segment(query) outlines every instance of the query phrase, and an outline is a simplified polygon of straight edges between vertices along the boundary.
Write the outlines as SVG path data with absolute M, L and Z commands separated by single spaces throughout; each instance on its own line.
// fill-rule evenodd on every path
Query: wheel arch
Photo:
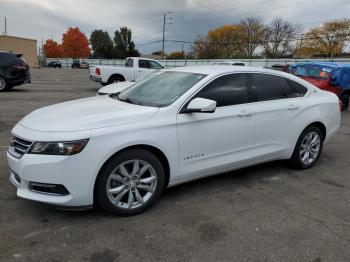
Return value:
M 344 89 L 341 94 L 342 95 L 346 94 L 350 96 L 350 89 Z
M 326 125 L 320 121 L 315 121 L 311 123 L 304 128 L 299 135 L 300 136 L 304 131 L 305 130 L 310 127 L 313 126 L 314 126 L 318 127 L 321 131 L 323 136 L 323 140 L 325 140 L 326 139 L 327 131 Z
M 96 194 L 96 182 L 101 172 L 110 159 L 123 152 L 133 149 L 142 149 L 148 151 L 156 156 L 160 161 L 164 169 L 165 175 L 165 188 L 168 186 L 170 178 L 170 166 L 168 158 L 166 156 L 162 150 L 154 146 L 145 144 L 135 144 L 137 145 L 132 145 L 124 147 L 108 157 L 98 171 L 98 172 L 95 178 L 93 186 L 93 201 L 95 204 Z
M 122 81 L 125 81 L 125 77 L 123 75 L 119 74 L 115 73 L 117 74 L 113 74 L 108 78 L 107 82 L 109 82 L 111 78 L 116 77 L 120 78 Z

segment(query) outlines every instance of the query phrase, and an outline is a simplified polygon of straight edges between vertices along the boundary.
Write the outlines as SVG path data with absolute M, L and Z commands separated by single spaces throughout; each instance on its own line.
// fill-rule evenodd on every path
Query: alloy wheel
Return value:
M 6 81 L 2 78 L 0 76 L 0 90 L 4 90 L 6 87 Z
M 137 208 L 145 204 L 152 196 L 155 191 L 157 184 L 157 176 L 153 167 L 145 161 L 136 159 L 124 162 L 118 165 L 109 175 L 106 186 L 106 192 L 109 199 L 116 207 L 127 209 L 132 209 Z
M 307 133 L 302 141 L 300 148 L 300 153 L 299 151 L 300 158 L 303 163 L 303 164 L 308 165 L 312 164 L 317 158 L 321 147 L 321 140 L 320 135 L 316 132 L 309 132 L 311 133 Z

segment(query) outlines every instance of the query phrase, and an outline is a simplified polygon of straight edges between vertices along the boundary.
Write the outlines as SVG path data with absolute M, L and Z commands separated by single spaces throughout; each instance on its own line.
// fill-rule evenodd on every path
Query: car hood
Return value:
M 153 107 L 148 107 L 131 104 L 114 99 L 107 96 L 97 96 L 94 97 L 70 101 L 42 108 L 34 111 L 22 119 L 19 124 L 27 128 L 38 131 L 49 132 L 61 132 L 85 130 L 89 130 L 93 129 L 139 122 L 150 118 L 160 109 Z
M 103 87 L 98 90 L 98 94 L 112 94 L 124 91 L 125 90 L 131 86 L 135 84 L 135 82 L 125 81 L 121 82 L 115 83 L 108 85 L 107 85 Z

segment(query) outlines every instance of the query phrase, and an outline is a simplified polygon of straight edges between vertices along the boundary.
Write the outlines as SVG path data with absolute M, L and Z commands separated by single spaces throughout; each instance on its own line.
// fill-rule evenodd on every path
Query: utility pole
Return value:
M 165 57 L 165 40 L 166 42 L 165 37 L 166 25 L 169 24 L 173 24 L 168 22 L 167 23 L 167 19 L 173 19 L 171 18 L 167 18 L 167 14 L 171 14 L 171 12 L 164 12 L 163 17 L 163 28 L 162 35 L 163 33 L 162 42 L 162 59 L 166 58 Z
M 4 19 L 4 23 L 5 29 L 4 34 L 7 35 L 7 21 L 5 16 Z
M 164 13 L 163 16 L 163 30 L 162 45 L 162 59 L 164 59 L 164 54 L 166 53 L 164 53 L 165 37 L 165 33 L 166 17 L 166 13 Z
M 298 56 L 300 60 L 301 57 L 301 51 L 303 38 L 304 34 L 301 35 L 299 50 L 299 55 Z

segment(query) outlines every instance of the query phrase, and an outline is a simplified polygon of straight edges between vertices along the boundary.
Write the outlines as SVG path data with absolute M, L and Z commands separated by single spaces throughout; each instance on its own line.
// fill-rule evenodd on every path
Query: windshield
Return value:
M 162 107 L 168 106 L 178 99 L 182 95 L 198 82 L 207 75 L 201 74 L 190 73 L 184 72 L 180 72 L 164 71 L 162 72 L 158 72 L 154 74 L 150 77 L 141 82 L 137 83 L 130 88 L 121 93 L 117 98 L 122 101 L 135 104 L 147 106 Z
M 302 76 L 316 78 L 325 80 L 328 79 L 330 72 L 332 71 L 331 68 L 326 67 L 310 66 L 298 66 L 293 70 L 293 74 L 298 76 Z

